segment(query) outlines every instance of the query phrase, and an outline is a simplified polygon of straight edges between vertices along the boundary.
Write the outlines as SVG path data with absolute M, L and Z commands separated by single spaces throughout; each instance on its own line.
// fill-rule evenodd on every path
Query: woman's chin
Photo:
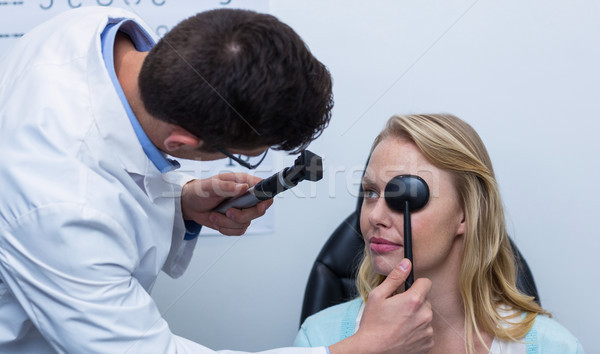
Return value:
M 372 263 L 373 267 L 373 269 L 377 274 L 385 276 L 389 275 L 389 274 L 394 268 L 396 264 L 396 263 L 388 261 L 386 262 L 374 262 Z

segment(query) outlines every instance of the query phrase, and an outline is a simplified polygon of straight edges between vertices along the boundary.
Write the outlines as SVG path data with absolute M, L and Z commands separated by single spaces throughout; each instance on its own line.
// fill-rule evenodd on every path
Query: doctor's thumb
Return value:
M 410 272 L 412 265 L 410 261 L 405 257 L 389 274 L 386 278 L 377 288 L 372 291 L 371 296 L 373 292 L 377 292 L 379 296 L 385 297 L 386 298 L 391 296 L 403 285 L 407 278 Z

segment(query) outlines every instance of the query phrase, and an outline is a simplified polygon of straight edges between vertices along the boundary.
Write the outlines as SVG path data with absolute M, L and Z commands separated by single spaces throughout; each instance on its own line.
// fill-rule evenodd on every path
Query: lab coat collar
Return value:
M 124 108 L 117 94 L 105 67 L 100 46 L 100 34 L 107 23 L 99 24 L 98 39 L 90 49 L 88 57 L 88 84 L 90 88 L 90 110 L 106 148 L 115 159 L 119 161 L 124 170 L 131 174 L 143 175 L 146 194 L 153 200 L 170 192 L 162 185 L 168 185 L 170 190 L 173 188 L 166 183 L 157 183 L 162 177 L 160 172 L 145 153 L 141 145 Z
M 112 95 L 108 91 L 98 87 L 104 97 L 96 96 L 100 102 L 112 102 L 96 110 L 98 113 L 96 123 L 103 139 L 112 156 L 119 161 L 124 170 L 130 174 L 137 174 L 143 176 L 144 191 L 152 201 L 162 197 L 177 197 L 175 188 L 172 184 L 168 183 L 156 166 L 149 158 L 143 149 L 133 128 L 116 94 Z
M 113 154 L 114 158 L 119 160 L 126 172 L 142 175 L 146 174 L 146 165 L 149 161 L 139 142 L 125 110 L 112 83 L 104 63 L 102 53 L 100 36 L 110 19 L 97 24 L 97 40 L 93 41 L 89 49 L 87 68 L 88 75 L 87 79 L 91 94 L 90 101 L 92 114 L 99 131 L 107 146 Z
M 145 30 L 142 25 L 130 20 L 115 20 L 115 23 L 110 23 L 102 32 L 101 37 L 102 53 L 107 71 L 113 85 L 133 128 L 136 135 L 146 155 L 154 164 L 161 173 L 165 173 L 177 168 L 180 166 L 178 162 L 170 159 L 154 145 L 142 127 L 133 111 L 121 86 L 114 68 L 114 46 L 117 33 L 121 30 L 128 34 L 135 46 L 139 50 L 150 50 L 155 42 L 151 35 Z
M 128 118 L 127 114 L 119 99 L 106 70 L 103 66 L 102 57 L 98 57 L 95 61 L 91 59 L 88 83 L 92 92 L 91 99 L 91 109 L 101 136 L 106 144 L 113 154 L 114 158 L 119 160 L 122 166 L 127 172 L 145 175 L 146 171 L 146 164 L 150 162 L 143 149 Z
M 153 201 L 161 197 L 178 197 L 177 186 L 166 182 L 166 179 L 146 154 L 130 121 L 126 111 L 114 87 L 105 65 L 102 53 L 100 36 L 109 21 L 115 21 L 107 18 L 106 22 L 99 23 L 97 29 L 97 40 L 90 46 L 87 65 L 88 83 L 90 90 L 90 109 L 97 127 L 106 147 L 114 158 L 118 160 L 125 171 L 129 173 L 144 176 L 144 188 L 146 193 Z M 147 29 L 148 34 L 152 31 Z

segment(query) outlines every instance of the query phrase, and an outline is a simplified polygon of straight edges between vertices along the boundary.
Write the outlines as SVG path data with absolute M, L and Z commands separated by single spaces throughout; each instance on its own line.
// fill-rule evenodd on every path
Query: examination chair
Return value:
M 354 298 L 358 295 L 355 284 L 356 273 L 364 250 L 364 243 L 360 229 L 360 212 L 362 204 L 362 186 L 359 192 L 359 196 L 355 210 L 338 226 L 323 246 L 314 263 L 307 282 L 301 314 L 300 325 L 309 316 L 321 310 Z M 526 294 L 534 297 L 536 302 L 540 304 L 538 293 L 533 276 L 527 263 L 514 243 L 510 240 L 517 264 L 517 287 Z

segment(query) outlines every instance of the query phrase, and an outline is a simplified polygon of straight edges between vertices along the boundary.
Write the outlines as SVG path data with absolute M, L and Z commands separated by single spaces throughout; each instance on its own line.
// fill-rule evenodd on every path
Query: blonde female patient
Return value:
M 371 290 L 381 283 L 396 265 L 402 261 L 409 267 L 413 266 L 404 258 L 403 239 L 403 213 L 389 209 L 383 194 L 387 183 L 397 175 L 415 175 L 421 177 L 429 187 L 430 199 L 423 208 L 412 213 L 412 237 L 415 282 L 430 280 L 432 285 L 426 300 L 431 304 L 434 346 L 430 353 L 583 353 L 583 349 L 576 338 L 557 322 L 529 296 L 522 293 L 516 288 L 516 266 L 506 229 L 502 203 L 489 156 L 479 136 L 471 126 L 453 115 L 432 115 L 393 116 L 373 143 L 370 159 L 362 181 L 364 196 L 360 217 L 360 227 L 365 243 L 365 252 L 357 277 L 357 286 L 361 297 L 326 309 L 308 318 L 302 325 L 295 342 L 296 346 L 319 346 L 334 343 L 353 334 L 359 328 L 364 304 Z

